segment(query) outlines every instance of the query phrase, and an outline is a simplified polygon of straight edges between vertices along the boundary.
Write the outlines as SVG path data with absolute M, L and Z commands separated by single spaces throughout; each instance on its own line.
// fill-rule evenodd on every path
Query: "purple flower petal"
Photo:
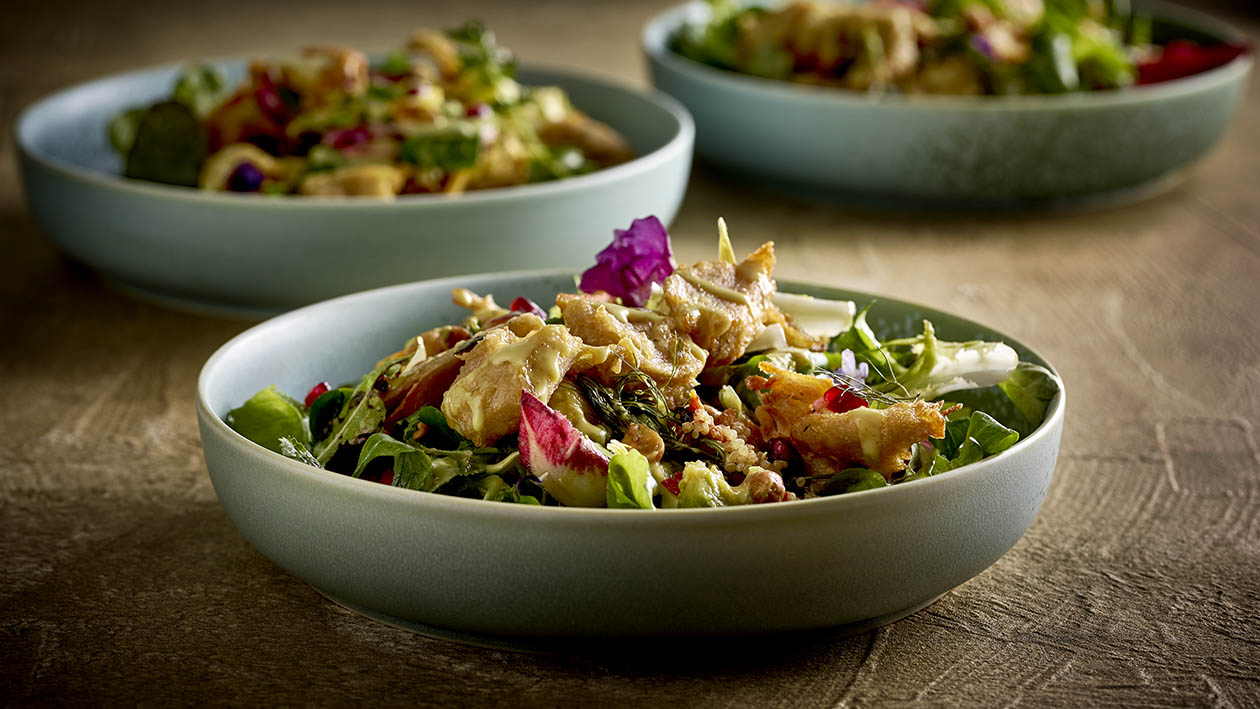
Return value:
M 596 255 L 596 264 L 581 275 L 580 290 L 589 293 L 603 291 L 620 298 L 625 304 L 641 308 L 650 297 L 652 284 L 663 282 L 675 269 L 669 235 L 655 215 L 633 221 L 628 230 L 614 230 L 614 242 Z

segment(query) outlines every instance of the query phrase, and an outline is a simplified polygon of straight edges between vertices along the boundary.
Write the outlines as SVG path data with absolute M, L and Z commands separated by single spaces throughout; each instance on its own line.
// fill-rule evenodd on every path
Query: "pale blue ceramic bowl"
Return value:
M 472 500 L 395 488 L 307 466 L 266 449 L 235 433 L 222 417 L 268 384 L 300 396 L 314 381 L 352 381 L 414 333 L 464 317 L 450 301 L 450 289 L 460 285 L 507 300 L 522 295 L 544 304 L 573 286 L 571 272 L 549 271 L 466 276 L 383 288 L 314 305 L 259 324 L 224 345 L 206 362 L 198 381 L 197 412 L 207 467 L 221 505 L 244 537 L 270 560 L 333 599 L 368 615 L 424 632 L 493 645 L 536 647 L 524 640 L 643 636 L 723 636 L 832 628 L 844 633 L 893 621 L 917 610 L 991 565 L 1016 543 L 1035 518 L 1052 479 L 1064 420 L 1064 395 L 1052 399 L 1044 422 L 1010 449 L 994 457 L 922 481 L 832 497 L 778 504 L 710 509 L 626 510 L 538 507 Z M 881 296 L 871 312 L 871 324 L 880 333 L 912 336 L 929 317 L 943 339 L 1002 339 L 1029 361 L 1050 365 L 1015 339 L 963 318 Z M 874 296 L 839 289 L 783 283 L 784 290 L 867 302 Z M 996 412 L 1006 399 L 989 393 L 985 409 Z
M 410 195 L 389 202 L 368 198 L 269 197 L 206 192 L 122 178 L 120 160 L 107 143 L 105 125 L 119 111 L 169 95 L 176 65 L 100 79 L 62 91 L 29 107 L 18 119 L 16 131 L 22 178 L 34 216 L 65 252 L 128 290 L 177 305 L 260 316 L 365 288 L 454 274 L 492 270 L 584 265 L 610 238 L 614 228 L 625 228 L 633 219 L 652 213 L 668 224 L 678 210 L 689 174 L 695 128 L 685 109 L 663 93 L 633 89 L 607 81 L 549 69 L 523 69 L 520 78 L 527 85 L 558 85 L 568 92 L 576 106 L 622 133 L 640 158 L 609 169 L 562 181 L 473 192 L 458 196 Z M 230 76 L 240 76 L 241 62 L 221 62 Z
M 879 95 L 763 79 L 721 70 L 685 58 L 670 50 L 670 40 L 685 22 L 705 21 L 711 12 L 706 2 L 692 2 L 663 12 L 648 23 L 641 36 L 654 85 L 683 102 L 697 123 L 697 152 L 706 160 L 733 171 L 835 197 L 908 206 L 1006 206 L 1045 205 L 1110 195 L 1143 194 L 1174 172 L 1203 155 L 1221 138 L 1244 92 L 1253 58 L 1247 54 L 1220 68 L 1181 80 L 1124 90 L 1059 95 L 970 97 Z M 1237 31 L 1200 13 L 1164 3 L 1137 3 L 1157 18 L 1204 36 L 1233 41 L 1246 41 Z

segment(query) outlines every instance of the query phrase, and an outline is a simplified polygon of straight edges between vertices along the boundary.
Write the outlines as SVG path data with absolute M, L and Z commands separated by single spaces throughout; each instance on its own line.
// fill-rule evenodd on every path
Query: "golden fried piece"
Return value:
M 812 474 L 828 474 L 856 464 L 876 471 L 887 477 L 905 468 L 910 456 L 910 447 L 915 443 L 944 436 L 946 420 L 940 410 L 940 404 L 918 400 L 911 402 L 901 402 L 884 409 L 858 408 L 839 414 L 824 410 L 812 413 L 792 423 L 789 436 Z
M 586 157 L 602 167 L 607 167 L 625 162 L 634 157 L 634 152 L 626 140 L 613 128 L 569 106 L 562 119 L 545 123 L 538 128 L 538 137 L 550 147 L 571 146 L 579 148 Z
M 521 391 L 528 390 L 544 401 L 548 400 L 578 357 L 588 349 L 562 325 L 546 325 L 521 338 L 507 326 L 485 331 L 480 342 L 468 352 L 458 355 L 465 363 L 443 398 L 441 408 L 451 426 L 478 446 L 487 446 L 519 428 Z M 537 317 L 525 315 L 512 321 Z
M 693 265 L 681 265 L 663 282 L 664 299 L 669 308 L 671 323 L 676 331 L 689 334 L 694 342 L 710 353 L 708 366 L 727 364 L 741 356 L 747 346 L 763 328 L 765 312 L 773 297 L 775 285 L 770 276 L 774 266 L 773 242 L 767 242 L 737 265 L 721 262 L 700 262 Z
M 820 351 L 827 345 L 827 338 L 812 336 L 800 329 L 789 315 L 771 302 L 766 305 L 762 323 L 767 326 L 777 324 L 782 326 L 787 344 L 792 347 Z
M 767 381 L 753 382 L 761 391 L 761 404 L 755 413 L 765 440 L 786 436 L 801 454 L 811 474 L 830 474 L 846 467 L 859 466 L 878 471 L 886 477 L 905 468 L 910 454 L 909 446 L 926 439 L 944 437 L 945 419 L 939 404 L 920 401 L 898 403 L 884 409 L 858 408 L 840 414 L 820 407 L 820 401 L 833 384 L 829 379 L 801 374 L 764 364 L 762 368 L 773 376 Z
M 790 437 L 792 423 L 815 412 L 815 405 L 834 384 L 830 379 L 798 373 L 763 363 L 762 369 L 773 376 L 768 380 L 757 377 L 749 377 L 749 387 L 760 390 L 761 405 L 754 412 L 764 440 L 780 437 Z
M 841 84 L 851 89 L 864 90 L 885 85 L 912 76 L 918 65 L 920 44 L 937 35 L 936 21 L 922 11 L 903 4 L 878 3 L 794 2 L 774 11 L 744 16 L 739 27 L 741 55 L 754 56 L 767 47 L 786 50 L 801 64 L 816 72 L 820 81 L 834 81 L 835 74 L 843 70 Z M 877 61 L 872 62 L 868 48 L 876 39 L 883 50 Z
M 300 194 L 311 196 L 366 196 L 392 198 L 398 194 L 406 182 L 406 172 L 392 165 L 374 164 L 351 165 L 320 172 L 311 173 L 302 178 L 298 190 Z
M 686 405 L 697 382 L 696 377 L 703 368 L 708 354 L 686 335 L 674 331 L 666 317 L 647 310 L 620 306 L 575 294 L 559 294 L 556 300 L 567 327 L 585 343 L 594 346 L 609 346 L 611 356 L 592 367 L 595 377 L 609 385 L 633 366 L 654 380 L 671 407 Z
M 280 68 L 284 84 L 296 91 L 301 98 L 304 108 L 313 108 L 321 105 L 332 97 L 341 96 L 359 96 L 366 92 L 370 82 L 370 61 L 364 52 L 341 46 L 305 47 L 300 61 L 282 63 Z
M 453 40 L 443 33 L 430 29 L 422 29 L 415 30 L 408 44 L 408 50 L 413 53 L 426 55 L 431 58 L 442 76 L 449 79 L 454 78 L 462 68 L 463 64 L 456 46 Z

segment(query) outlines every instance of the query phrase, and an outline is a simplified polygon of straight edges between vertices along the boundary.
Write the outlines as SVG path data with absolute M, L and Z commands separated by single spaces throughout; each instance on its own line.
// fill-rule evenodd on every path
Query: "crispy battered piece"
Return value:
M 812 336 L 797 327 L 791 316 L 783 311 L 771 302 L 767 302 L 763 319 L 763 325 L 769 326 L 775 324 L 781 325 L 784 331 L 786 340 L 789 346 L 817 351 L 821 351 L 827 345 L 827 338 Z
M 432 59 L 443 77 L 454 78 L 462 68 L 463 64 L 454 41 L 442 33 L 431 29 L 422 28 L 415 31 L 408 43 L 408 50 L 414 53 L 426 55 Z
M 370 62 L 365 52 L 341 46 L 309 47 L 302 51 L 303 62 L 281 64 L 280 69 L 285 83 L 299 94 L 305 108 L 317 107 L 330 97 L 340 95 L 357 96 L 365 93 L 370 82 Z
M 842 413 L 835 413 L 815 405 L 833 384 L 830 380 L 763 365 L 773 376 L 767 381 L 753 383 L 764 388 L 756 415 L 764 438 L 788 437 L 801 454 L 811 474 L 827 474 L 854 464 L 875 470 L 887 477 L 905 468 L 912 444 L 931 438 L 943 438 L 946 421 L 940 410 L 940 404 L 921 401 L 897 403 L 885 409 L 858 408 Z
M 880 410 L 862 407 L 839 414 L 824 410 L 812 413 L 794 422 L 789 436 L 804 459 L 807 467 L 812 474 L 829 473 L 855 463 L 881 473 L 887 478 L 906 467 L 912 444 L 932 438 L 944 437 L 946 421 L 940 410 L 940 404 L 917 400 L 912 402 L 901 402 Z
M 443 397 L 441 409 L 452 427 L 478 446 L 487 446 L 519 428 L 521 391 L 528 390 L 544 401 L 548 400 L 576 360 L 588 349 L 562 325 L 546 325 L 521 338 L 506 326 L 486 331 L 471 350 L 458 356 L 465 361 L 455 380 Z M 523 320 L 537 317 L 525 315 L 511 321 Z
M 689 334 L 694 342 L 710 353 L 708 365 L 713 366 L 730 363 L 743 354 L 746 347 L 762 329 L 766 308 L 771 302 L 776 287 L 770 276 L 774 265 L 773 242 L 767 242 L 736 266 L 723 262 L 700 262 L 693 265 L 681 265 L 664 281 L 663 288 L 665 302 L 669 307 L 672 326 L 679 332 Z
M 311 173 L 302 178 L 298 190 L 300 194 L 312 196 L 366 196 L 392 198 L 400 192 L 406 181 L 406 175 L 403 170 L 391 165 L 370 164 L 346 166 L 327 171 Z
M 696 377 L 704 367 L 707 353 L 692 341 L 688 335 L 675 332 L 666 317 L 648 310 L 619 306 L 574 294 L 559 294 L 556 301 L 561 310 L 566 326 L 589 346 L 609 346 L 611 356 L 593 367 L 595 376 L 606 384 L 610 384 L 632 366 L 653 379 L 671 407 L 685 406 L 697 382 Z
M 574 146 L 580 149 L 586 157 L 603 167 L 607 167 L 625 162 L 635 157 L 633 151 L 625 139 L 613 128 L 571 107 L 559 121 L 545 123 L 537 129 L 539 138 L 550 147 Z
M 863 90 L 908 77 L 914 73 L 919 59 L 919 44 L 937 35 L 936 22 L 924 12 L 902 4 L 874 3 L 794 2 L 775 11 L 747 16 L 740 23 L 740 49 L 743 56 L 752 56 L 767 47 L 784 49 L 793 55 L 800 67 L 814 70 L 821 82 L 833 81 L 836 73 L 843 72 L 840 83 L 848 88 Z M 875 34 L 883 48 L 881 61 L 873 63 L 868 55 L 868 34 Z

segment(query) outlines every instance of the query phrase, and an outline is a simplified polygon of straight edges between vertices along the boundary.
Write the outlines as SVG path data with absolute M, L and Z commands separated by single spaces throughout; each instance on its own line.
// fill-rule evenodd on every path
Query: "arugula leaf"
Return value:
M 481 142 L 479 133 L 475 126 L 468 122 L 457 122 L 445 128 L 425 131 L 405 138 L 400 146 L 399 159 L 421 167 L 437 167 L 449 172 L 475 166 L 481 149 Z
M 182 103 L 172 100 L 158 103 L 143 112 L 137 123 L 134 138 L 126 155 L 124 177 L 175 185 L 196 187 L 201 166 L 207 154 L 207 139 L 204 127 L 190 109 Z
M 272 386 L 258 392 L 241 406 L 228 412 L 224 421 L 233 429 L 250 440 L 271 450 L 283 454 L 281 440 L 287 437 L 293 438 L 304 446 L 310 441 L 302 405 Z
M 740 66 L 738 51 L 738 20 L 746 12 L 753 12 L 757 10 L 746 10 L 730 0 L 715 0 L 710 2 L 711 18 L 708 23 L 702 24 L 689 23 L 682 28 L 674 40 L 674 49 L 680 54 L 696 61 L 731 70 L 738 70 Z
M 888 485 L 887 481 L 882 474 L 876 471 L 864 468 L 848 468 L 834 475 L 826 481 L 821 492 L 823 496 L 840 494 L 884 487 Z
M 176 82 L 172 95 L 173 100 L 183 104 L 199 118 L 203 119 L 208 116 L 217 104 L 226 86 L 225 78 L 221 72 L 210 66 L 199 65 L 190 67 L 182 71 Z
M 314 449 L 317 460 L 325 465 L 342 445 L 353 445 L 365 436 L 369 436 L 380 428 L 387 415 L 385 405 L 377 392 L 370 390 L 365 392 L 357 392 L 347 401 L 346 408 L 334 421 L 331 434 L 316 445 Z
M 606 488 L 606 499 L 608 508 L 627 509 L 653 509 L 651 493 L 648 486 L 649 464 L 646 458 L 638 451 L 632 449 L 612 456 L 609 461 Z
M 326 465 L 341 446 L 356 444 L 380 429 L 387 415 L 385 404 L 374 387 L 376 382 L 386 371 L 402 362 L 406 358 L 397 358 L 382 363 L 362 378 L 360 382 L 349 395 L 342 408 L 331 424 L 331 433 L 314 445 L 314 455 L 322 465 Z
M 399 454 L 407 452 L 419 452 L 416 448 L 405 443 L 398 441 L 387 434 L 381 433 L 375 433 L 368 438 L 361 449 L 355 469 L 352 473 L 352 477 L 360 477 L 368 466 L 371 463 L 382 457 L 396 458 Z
M 438 408 L 426 405 L 404 419 L 403 437 L 408 440 L 415 440 L 415 434 L 422 424 L 427 429 L 420 439 L 429 443 L 438 448 L 464 450 L 473 448 L 473 443 L 450 427 L 445 416 Z
M 280 453 L 285 456 L 317 468 L 322 467 L 312 454 L 309 449 L 305 444 L 291 436 L 286 436 L 279 439 Z
M 534 505 L 542 505 L 538 498 L 530 495 L 521 494 L 514 486 L 509 484 L 497 475 L 490 475 L 478 481 L 475 485 L 476 489 L 481 492 L 482 500 Z

